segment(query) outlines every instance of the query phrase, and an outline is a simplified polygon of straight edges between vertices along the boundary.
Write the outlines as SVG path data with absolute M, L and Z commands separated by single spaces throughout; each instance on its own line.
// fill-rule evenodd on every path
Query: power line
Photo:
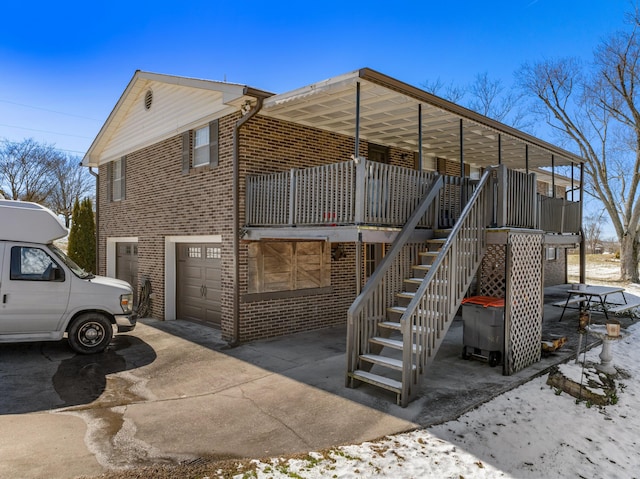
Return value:
M 47 130 L 36 129 L 23 127 L 12 125 L 4 124 L 0 123 L 0 126 L 10 128 L 18 129 L 43 133 L 55 134 L 55 135 L 72 137 L 86 139 L 90 140 L 93 138 L 84 136 L 65 133 L 56 132 Z
M 63 112 L 51 109 L 25 104 L 7 100 L 0 99 L 0 102 L 11 104 L 24 107 L 45 111 L 67 116 L 99 122 L 100 120 L 88 117 L 70 113 Z

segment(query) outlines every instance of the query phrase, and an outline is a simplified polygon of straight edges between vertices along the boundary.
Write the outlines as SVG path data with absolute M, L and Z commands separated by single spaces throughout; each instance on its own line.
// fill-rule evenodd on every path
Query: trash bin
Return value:
M 463 324 L 463 348 L 462 357 L 467 360 L 473 357 L 486 360 L 492 368 L 501 363 L 504 350 L 504 298 L 481 296 L 473 296 L 463 300 L 462 312 Z

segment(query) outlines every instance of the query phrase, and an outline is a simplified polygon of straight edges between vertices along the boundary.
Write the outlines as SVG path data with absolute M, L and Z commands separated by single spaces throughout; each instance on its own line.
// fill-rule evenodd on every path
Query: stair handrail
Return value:
M 443 176 L 435 173 L 432 183 L 420 202 L 403 227 L 392 244 L 390 249 L 376 268 L 349 309 L 347 315 L 348 319 L 347 326 L 347 375 L 346 380 L 347 386 L 350 380 L 348 373 L 353 371 L 353 366 L 361 352 L 360 348 L 356 346 L 354 339 L 356 335 L 354 330 L 356 326 L 356 320 L 361 314 L 365 306 L 377 289 L 385 277 L 386 273 L 411 237 L 413 231 L 434 201 L 438 198 L 438 194 L 443 184 Z M 368 343 L 368 338 L 359 344 Z
M 402 387 L 401 400 L 403 407 L 407 404 L 411 395 L 416 393 L 423 370 L 426 364 L 413 364 L 414 350 L 413 333 L 426 335 L 435 333 L 425 326 L 415 328 L 411 321 L 408 321 L 415 313 L 422 299 L 434 278 L 443 264 L 445 258 L 460 233 L 466 220 L 469 216 L 479 199 L 486 191 L 491 193 L 494 167 L 489 167 L 484 173 L 476 188 L 464 208 L 428 272 L 409 303 L 400 320 L 404 340 L 403 353 Z M 488 225 L 486 219 L 491 217 L 488 211 L 488 204 L 480 205 L 485 208 L 483 215 L 485 219 L 482 224 L 477 225 L 477 239 L 480 240 L 481 229 L 485 229 Z M 415 374 L 415 388 L 411 392 L 411 378 Z M 456 298 L 455 311 L 459 306 L 463 298 Z M 426 351 L 417 353 L 419 358 L 422 354 L 426 359 Z M 442 332 L 437 330 L 438 335 Z M 450 270 L 455 269 L 455 265 Z

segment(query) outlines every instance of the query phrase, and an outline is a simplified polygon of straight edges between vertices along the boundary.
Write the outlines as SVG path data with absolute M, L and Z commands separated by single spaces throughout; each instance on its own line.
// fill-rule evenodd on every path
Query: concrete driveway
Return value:
M 450 420 L 503 392 L 525 382 L 574 354 L 577 335 L 575 321 L 558 322 L 559 308 L 545 307 L 545 325 L 554 328 L 553 333 L 571 336 L 566 348 L 511 376 L 502 376 L 500 367 L 490 368 L 485 362 L 461 360 L 463 321 L 455 319 L 425 379 L 421 397 L 405 408 L 396 407 L 394 394 L 366 386 L 351 390 L 344 387 L 346 327 L 338 327 L 228 348 L 214 329 L 183 321 L 141 320 L 133 333 L 116 336 L 107 352 L 91 356 L 74 355 L 65 342 L 0 345 L 0 477 L 41 478 L 68 478 L 80 475 L 96 475 L 109 470 L 163 463 L 196 462 L 200 459 L 262 457 L 296 453 L 371 440 L 386 435 Z
M 359 442 L 415 427 L 409 411 L 397 408 L 389 397 L 344 388 L 344 328 L 332 329 L 228 349 L 216 331 L 186 321 L 166 322 L 143 319 L 132 334 L 117 335 L 107 353 L 91 356 L 76 356 L 64 342 L 0 345 L 0 477 L 41 478 L 68 478 L 80 475 L 95 475 L 113 469 L 162 463 L 190 462 L 202 458 L 260 457 L 320 449 L 339 444 Z M 400 415 L 389 414 L 389 409 L 399 409 Z

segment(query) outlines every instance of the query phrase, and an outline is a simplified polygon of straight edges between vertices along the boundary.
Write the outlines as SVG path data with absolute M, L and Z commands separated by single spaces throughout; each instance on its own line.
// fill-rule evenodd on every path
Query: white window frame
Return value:
M 208 124 L 200 128 L 194 129 L 193 146 L 193 168 L 198 167 L 205 166 L 210 164 L 210 128 Z M 203 141 L 206 137 L 206 143 Z
M 119 160 L 114 160 L 112 170 L 111 187 L 111 191 L 112 201 L 121 201 L 123 198 L 123 193 L 122 189 L 123 179 L 125 175 L 125 169 L 123 163 L 124 163 L 122 158 L 118 159 Z
M 553 247 L 547 247 L 546 250 L 546 260 L 549 261 L 553 261 L 557 260 L 557 248 Z

